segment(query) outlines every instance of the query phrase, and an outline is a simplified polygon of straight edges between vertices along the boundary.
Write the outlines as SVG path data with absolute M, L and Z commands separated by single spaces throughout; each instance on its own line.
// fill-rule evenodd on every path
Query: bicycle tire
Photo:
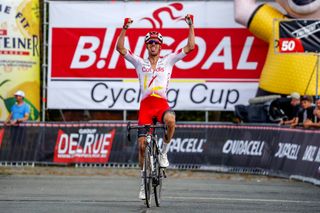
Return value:
M 162 184 L 162 169 L 160 167 L 158 158 L 157 157 L 155 161 L 154 159 L 154 166 L 156 173 L 157 182 L 154 185 L 154 192 L 155 202 L 157 207 L 160 207 L 161 200 Z M 154 152 L 155 152 L 154 156 L 159 156 L 159 151 L 155 146 L 154 148 Z
M 148 208 L 150 208 L 151 204 L 151 197 L 152 185 L 152 181 L 151 176 L 152 178 L 152 173 L 150 157 L 150 152 L 148 147 L 147 146 L 145 150 L 144 163 L 144 177 L 145 195 L 145 201 Z

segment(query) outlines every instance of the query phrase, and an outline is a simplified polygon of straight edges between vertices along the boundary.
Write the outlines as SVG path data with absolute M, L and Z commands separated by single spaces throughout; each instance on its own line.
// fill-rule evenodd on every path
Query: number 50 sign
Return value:
M 279 52 L 284 53 L 300 52 L 305 52 L 304 49 L 304 48 L 300 39 L 290 38 L 282 38 L 284 39 L 279 39 Z
M 284 20 L 279 22 L 279 35 L 277 48 L 280 53 L 320 53 L 320 40 L 319 42 L 320 34 L 320 20 Z

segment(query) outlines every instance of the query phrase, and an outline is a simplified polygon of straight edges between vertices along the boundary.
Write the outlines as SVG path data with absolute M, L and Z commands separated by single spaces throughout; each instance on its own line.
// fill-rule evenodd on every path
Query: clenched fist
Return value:
M 133 19 L 129 18 L 125 18 L 124 20 L 123 29 L 128 29 L 131 24 L 133 23 Z
M 185 19 L 186 23 L 190 26 L 194 23 L 194 19 L 193 21 L 194 16 L 191 14 L 187 14 L 185 17 Z

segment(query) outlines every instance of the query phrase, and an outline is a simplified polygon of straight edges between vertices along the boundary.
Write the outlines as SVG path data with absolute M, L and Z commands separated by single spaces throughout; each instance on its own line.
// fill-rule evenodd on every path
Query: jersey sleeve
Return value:
M 139 63 L 140 63 L 142 59 L 139 57 L 135 55 L 129 50 L 127 50 L 127 52 L 124 56 L 125 59 L 129 61 L 129 62 L 133 64 L 134 67 L 137 67 Z
M 25 107 L 24 112 L 24 117 L 26 114 L 30 114 L 30 108 L 29 104 L 25 104 L 25 105 L 24 109 Z
M 259 7 L 256 10 L 252 15 L 249 22 L 248 23 L 248 27 L 251 32 L 256 36 L 261 39 L 267 42 L 269 42 L 273 35 L 273 29 L 274 19 L 282 19 L 286 17 L 279 11 L 270 5 L 268 4 L 264 4 Z
M 188 54 L 184 53 L 183 49 L 180 49 L 179 51 L 171 53 L 172 54 L 167 55 L 168 63 L 172 65 L 172 66 L 177 62 L 180 60 L 181 60 Z

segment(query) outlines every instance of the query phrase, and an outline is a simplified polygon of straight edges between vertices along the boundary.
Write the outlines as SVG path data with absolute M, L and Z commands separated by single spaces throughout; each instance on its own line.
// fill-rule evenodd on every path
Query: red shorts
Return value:
M 141 101 L 140 106 L 138 121 L 138 125 L 152 124 L 152 117 L 156 117 L 158 122 L 163 123 L 163 116 L 166 111 L 170 110 L 170 108 L 168 104 L 166 99 L 150 96 Z

